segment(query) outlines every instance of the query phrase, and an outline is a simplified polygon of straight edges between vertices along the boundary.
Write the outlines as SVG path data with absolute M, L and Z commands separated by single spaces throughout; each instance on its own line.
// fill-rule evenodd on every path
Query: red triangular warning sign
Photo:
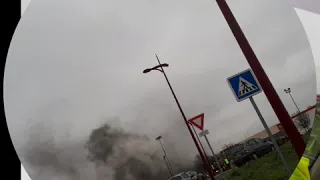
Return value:
M 202 131 L 203 131 L 204 125 L 204 113 L 201 114 L 196 116 L 189 120 L 187 121 L 190 123 L 201 130 Z

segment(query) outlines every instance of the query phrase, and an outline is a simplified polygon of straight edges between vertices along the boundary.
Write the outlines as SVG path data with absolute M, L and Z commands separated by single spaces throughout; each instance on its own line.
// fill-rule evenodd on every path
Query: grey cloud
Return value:
M 319 14 L 320 12 L 319 6 L 320 8 L 320 2 L 316 0 L 308 0 L 302 1 L 296 0 L 292 0 L 290 1 L 293 6 L 297 8 L 300 8 L 305 10 L 310 11 L 314 13 L 318 13 Z

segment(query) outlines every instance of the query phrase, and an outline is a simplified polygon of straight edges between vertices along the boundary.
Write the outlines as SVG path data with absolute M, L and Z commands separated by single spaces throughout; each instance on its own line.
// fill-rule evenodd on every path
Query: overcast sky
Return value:
M 304 1 L 298 0 L 290 0 L 291 4 L 292 3 L 294 7 L 305 10 L 311 12 L 319 14 L 320 12 L 320 1 L 316 0 L 302 0 Z
M 236 102 L 226 82 L 226 78 L 249 67 L 245 60 L 215 3 L 208 1 L 157 1 L 153 2 L 141 0 L 135 3 L 119 1 L 102 2 L 98 1 L 81 1 L 77 3 L 70 0 L 61 8 L 62 1 L 32 1 L 20 23 L 12 43 L 5 74 L 5 102 L 7 119 L 15 146 L 23 149 L 25 140 L 23 135 L 28 133 L 27 127 L 35 121 L 49 120 L 57 141 L 62 140 L 65 132 L 72 133 L 72 139 L 85 138 L 91 129 L 101 123 L 100 117 L 118 117 L 127 129 L 153 136 L 166 132 L 168 138 L 181 136 L 170 127 L 182 120 L 162 75 L 156 72 L 145 75 L 141 73 L 144 68 L 156 65 L 155 52 L 159 55 L 161 61 L 171 64 L 166 71 L 188 117 L 205 112 L 205 125 L 211 133 L 209 138 L 218 150 L 220 144 L 242 140 L 245 135 L 250 135 L 263 129 L 249 102 Z M 267 1 L 250 1 L 244 9 L 241 3 L 234 0 L 228 2 L 285 105 L 291 114 L 296 110 L 289 98 L 282 90 L 291 86 L 293 95 L 301 108 L 315 103 L 316 86 L 314 62 L 306 36 L 297 15 L 285 2 Z M 255 97 L 256 101 L 269 125 L 273 125 L 278 122 L 263 93 Z

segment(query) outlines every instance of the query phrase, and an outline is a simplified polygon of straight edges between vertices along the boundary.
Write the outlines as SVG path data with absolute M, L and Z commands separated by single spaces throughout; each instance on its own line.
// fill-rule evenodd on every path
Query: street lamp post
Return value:
M 163 158 L 166 164 L 168 170 L 170 174 L 170 177 L 174 176 L 173 175 L 171 170 L 170 167 L 169 163 L 167 162 L 170 162 L 166 160 L 168 160 L 165 154 L 163 157 Z
M 207 130 L 202 131 L 199 135 L 201 137 L 203 136 L 205 139 L 211 151 L 213 158 L 219 169 L 221 175 L 222 172 L 223 174 L 223 170 L 217 158 L 216 157 L 216 156 L 212 147 L 207 137 L 207 134 L 209 134 L 209 131 Z M 225 178 L 223 175 L 223 179 L 225 180 Z
M 172 87 L 164 70 L 163 67 L 167 67 L 169 66 L 167 63 L 161 64 L 157 54 L 155 54 L 156 57 L 159 64 L 159 65 L 156 66 L 152 68 L 148 68 L 143 71 L 143 73 L 147 73 L 153 70 L 156 70 L 161 72 L 164 76 L 169 87 L 177 105 L 182 116 L 188 129 L 191 136 L 201 157 L 202 160 L 206 167 L 210 177 L 213 180 L 215 180 L 214 175 L 207 161 L 206 161 L 202 151 L 201 150 L 199 145 L 188 123 L 186 116 L 183 111 L 181 106 L 174 92 Z
M 289 95 L 293 102 L 298 111 L 300 117 L 303 121 L 303 117 L 299 108 L 293 97 L 291 93 L 291 88 L 286 88 L 288 89 L 284 89 L 284 92 L 288 94 L 289 94 Z M 306 128 L 305 130 L 307 131 Z
M 160 144 L 164 154 L 164 159 L 166 163 L 168 170 L 171 176 L 173 176 L 171 163 L 170 162 L 166 152 L 163 145 L 161 140 L 162 136 L 159 136 L 156 138 L 157 142 L 158 140 Z
M 289 95 L 291 98 L 298 111 L 298 113 L 302 113 L 301 112 L 293 97 L 291 94 L 291 88 L 286 88 L 288 89 L 284 89 L 285 93 L 289 94 Z

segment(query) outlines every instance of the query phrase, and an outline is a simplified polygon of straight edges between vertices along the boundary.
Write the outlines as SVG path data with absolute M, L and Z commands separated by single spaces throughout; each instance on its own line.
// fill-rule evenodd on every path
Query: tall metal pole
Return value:
M 204 154 L 206 160 L 210 167 L 210 170 L 212 170 L 211 165 L 211 163 L 203 146 L 197 133 L 193 125 L 189 123 L 190 126 L 192 126 L 194 133 L 196 136 L 201 147 Z
M 219 163 L 218 162 L 217 157 L 216 159 L 214 151 L 209 141 L 208 140 L 207 135 L 204 135 L 204 137 L 210 149 L 215 161 L 217 164 L 220 171 L 220 172 L 224 172 L 223 171 Z
M 299 108 L 291 94 L 291 92 L 287 93 L 289 94 L 291 98 L 297 109 L 300 114 L 301 112 Z
M 164 154 L 165 160 L 167 160 L 166 163 L 167 163 L 170 170 L 171 176 L 173 176 L 172 171 L 173 171 L 172 168 L 171 163 L 164 148 L 163 144 L 161 140 L 161 138 L 157 138 L 157 140 L 158 140 L 160 144 Z M 159 137 L 161 137 L 160 135 Z
M 163 158 L 166 164 L 168 170 L 170 174 L 170 178 L 171 177 L 173 176 L 173 174 L 171 170 L 170 166 L 168 162 L 169 161 L 166 156 L 165 154 L 163 157 Z
M 303 123 L 304 122 L 306 121 L 303 121 L 304 119 L 303 115 L 302 115 L 300 110 L 298 106 L 292 96 L 290 92 L 289 93 L 289 94 L 298 111 L 300 117 Z M 308 130 L 308 129 L 304 127 L 303 127 L 307 134 Z M 307 117 L 310 122 L 309 116 L 307 116 Z
M 284 90 L 287 94 L 289 94 L 290 97 L 298 111 L 299 116 L 301 119 L 302 121 L 303 119 L 303 117 L 299 108 L 293 97 L 291 93 L 291 89 L 289 88 Z M 308 131 L 308 129 L 304 128 L 307 133 Z M 308 120 L 310 120 L 308 116 L 307 115 Z
M 291 176 L 292 172 L 289 167 L 279 147 L 268 126 L 263 117 L 252 96 L 248 98 L 250 99 L 250 101 L 252 104 L 255 110 L 263 125 L 266 131 L 274 146 L 280 157 L 287 172 L 289 177 Z
M 191 136 L 201 157 L 203 161 L 207 168 L 207 170 L 211 179 L 214 180 L 215 180 L 214 175 L 211 170 L 211 169 L 205 159 L 204 155 L 201 150 L 199 144 L 198 144 L 194 135 L 189 125 L 186 117 L 174 92 L 172 87 L 164 70 L 162 66 L 160 66 L 160 67 L 165 78 L 173 96 L 181 114 L 183 118 Z M 161 65 L 160 61 L 157 55 L 156 56 L 157 60 L 159 64 L 160 65 Z
M 244 34 L 228 5 L 225 0 L 216 0 L 216 1 L 236 40 L 243 53 L 246 58 L 249 65 L 254 73 L 260 84 L 266 96 L 276 115 L 281 123 L 297 154 L 300 159 L 303 155 L 306 146 L 299 132 L 295 126 L 291 118 L 281 100 L 264 70 Z
M 212 147 L 209 141 L 208 140 L 207 135 L 205 134 L 203 135 L 212 153 L 214 160 L 216 163 L 220 171 L 220 173 L 223 173 L 223 169 L 222 168 L 220 165 L 220 164 L 217 159 L 214 152 Z

